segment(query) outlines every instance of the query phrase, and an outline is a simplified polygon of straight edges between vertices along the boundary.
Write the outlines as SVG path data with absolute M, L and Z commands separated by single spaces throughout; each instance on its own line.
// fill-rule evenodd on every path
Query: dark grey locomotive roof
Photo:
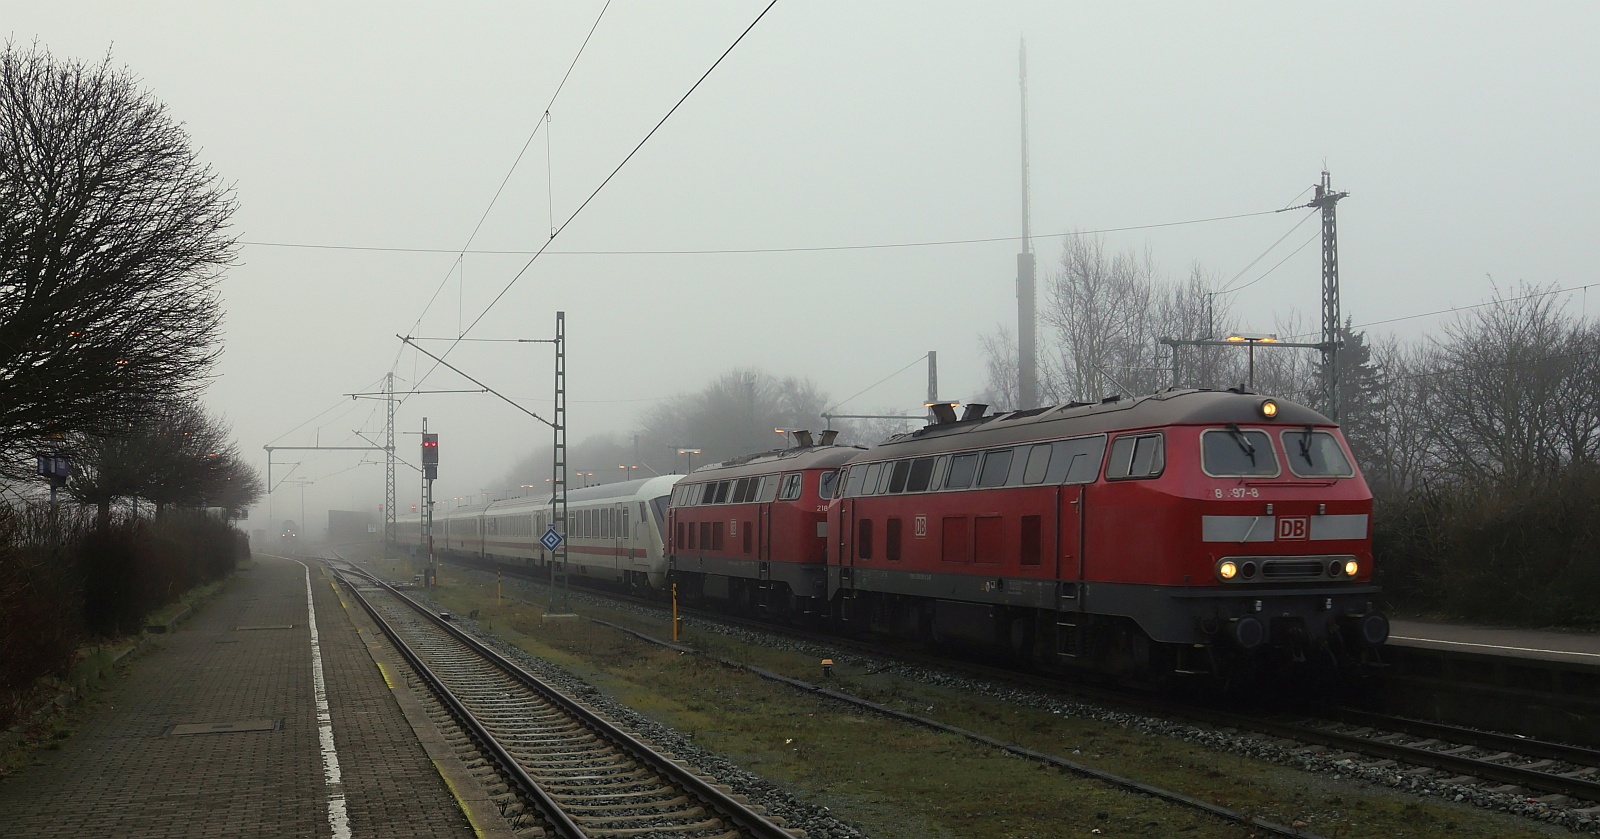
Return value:
M 1290 426 L 1333 426 L 1331 419 L 1306 406 L 1274 397 L 1237 390 L 1220 391 L 1185 389 L 1132 398 L 1113 398 L 1097 403 L 1078 403 L 1000 414 L 973 420 L 943 423 L 894 437 L 874 447 L 864 460 L 995 446 L 1116 431 L 1172 425 L 1268 424 Z M 1269 398 L 1279 406 L 1275 420 L 1264 420 L 1258 407 Z
M 737 457 L 722 462 L 699 467 L 683 480 L 690 482 L 726 479 L 809 469 L 838 467 L 865 451 L 863 446 L 819 445 L 784 449 Z

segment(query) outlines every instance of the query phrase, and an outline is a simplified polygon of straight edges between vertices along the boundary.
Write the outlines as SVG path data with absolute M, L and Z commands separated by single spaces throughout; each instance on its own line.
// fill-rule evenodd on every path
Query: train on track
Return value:
M 1085 667 L 1122 675 L 1210 674 L 1224 676 L 1288 662 L 1331 667 L 1374 662 L 1389 632 L 1373 576 L 1370 495 L 1337 424 L 1304 405 L 1235 390 L 1185 390 L 992 414 L 983 406 L 936 405 L 930 425 L 870 447 L 836 445 L 833 432 L 797 433 L 795 446 L 703 466 L 695 471 L 568 492 L 567 564 L 572 575 L 656 592 L 676 582 L 680 596 L 782 619 L 824 621 L 848 629 L 981 647 L 1047 666 Z M 550 497 L 517 499 L 437 513 L 434 520 L 435 551 L 528 571 L 547 571 L 553 556 L 538 540 L 553 525 Z M 421 544 L 414 516 L 400 527 L 403 543 Z

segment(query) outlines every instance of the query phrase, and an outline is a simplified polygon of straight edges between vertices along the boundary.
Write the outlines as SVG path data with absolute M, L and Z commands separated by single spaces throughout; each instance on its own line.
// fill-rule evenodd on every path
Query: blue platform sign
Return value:
M 561 534 L 560 535 L 552 525 L 540 539 L 540 542 L 547 550 L 554 551 L 561 545 L 564 540 Z

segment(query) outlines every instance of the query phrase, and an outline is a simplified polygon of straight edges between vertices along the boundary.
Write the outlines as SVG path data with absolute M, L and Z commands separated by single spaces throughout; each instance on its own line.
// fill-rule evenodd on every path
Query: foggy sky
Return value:
M 1033 226 L 1042 282 L 1060 258 L 1059 232 L 1157 224 L 1275 209 L 1294 201 L 1326 165 L 1349 196 L 1339 207 L 1343 309 L 1357 324 L 1483 302 L 1495 282 L 1592 283 L 1596 116 L 1600 9 L 1593 4 L 1385 3 L 833 3 L 784 0 L 553 244 L 552 251 L 709 250 L 879 244 L 1019 235 L 1021 230 L 1017 42 L 1028 39 Z M 231 421 L 244 454 L 265 469 L 264 445 L 360 445 L 352 430 L 382 435 L 381 403 L 341 396 L 374 388 L 392 367 L 407 388 L 429 368 L 394 335 L 457 336 L 528 260 L 526 256 L 470 253 L 457 259 L 601 8 L 601 2 L 425 4 L 4 2 L 0 27 L 18 45 L 36 41 L 59 56 L 126 64 L 187 128 L 204 159 L 238 190 L 237 235 L 248 243 L 441 249 L 437 254 L 244 245 L 223 283 L 227 348 L 204 401 Z M 705 255 L 560 255 L 539 258 L 471 333 L 473 337 L 550 338 L 555 309 L 567 311 L 572 440 L 600 432 L 630 433 L 637 412 L 739 364 L 813 379 L 838 400 L 937 349 L 944 398 L 971 398 L 985 387 L 979 334 L 1014 321 L 1015 240 L 983 244 L 867 250 Z M 475 251 L 534 251 L 566 219 L 762 9 L 761 3 L 618 3 L 608 11 L 551 112 L 548 158 L 542 129 L 471 244 Z M 491 396 L 417 396 L 400 408 L 399 426 L 441 432 L 441 499 L 482 491 L 549 431 Z M 1225 282 L 1303 218 L 1303 212 L 1105 235 L 1109 249 L 1149 250 L 1162 274 L 1178 280 L 1195 264 Z M 1262 332 L 1296 309 L 1309 330 L 1319 328 L 1319 250 L 1314 242 L 1234 301 L 1243 324 Z M 306 531 L 320 532 L 326 507 L 377 510 L 383 469 L 347 452 L 304 456 Z M 462 344 L 450 360 L 542 413 L 549 410 L 552 358 L 545 345 Z M 920 365 L 839 410 L 917 410 L 925 392 Z M 300 518 L 301 487 L 282 483 L 273 497 L 274 519 Z M 1315 234 L 1313 219 L 1239 281 L 1248 281 Z M 1424 335 L 1443 321 L 1437 316 L 1373 328 L 1374 334 Z M 422 383 L 427 389 L 471 387 L 443 369 Z M 400 509 L 418 497 L 412 472 L 400 471 Z M 248 526 L 269 526 L 264 502 Z M 418 438 L 398 440 L 410 460 Z

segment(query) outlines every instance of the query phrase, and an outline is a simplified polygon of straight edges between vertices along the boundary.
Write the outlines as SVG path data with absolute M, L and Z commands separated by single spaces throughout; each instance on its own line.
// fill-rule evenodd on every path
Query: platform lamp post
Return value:
M 1247 389 L 1253 390 L 1254 349 L 1258 343 L 1278 343 L 1278 338 L 1276 334 L 1244 334 L 1234 333 L 1227 336 L 1222 340 L 1229 343 L 1246 343 L 1248 347 L 1248 368 Z
M 695 448 L 679 448 L 677 453 L 687 455 L 687 463 L 686 474 L 692 473 L 692 459 L 694 455 L 703 453 L 701 449 Z
M 50 489 L 50 517 L 53 530 L 57 518 L 58 502 L 58 492 L 66 484 L 71 472 L 71 462 L 69 456 L 58 452 L 37 453 L 37 474 L 48 479 Z

